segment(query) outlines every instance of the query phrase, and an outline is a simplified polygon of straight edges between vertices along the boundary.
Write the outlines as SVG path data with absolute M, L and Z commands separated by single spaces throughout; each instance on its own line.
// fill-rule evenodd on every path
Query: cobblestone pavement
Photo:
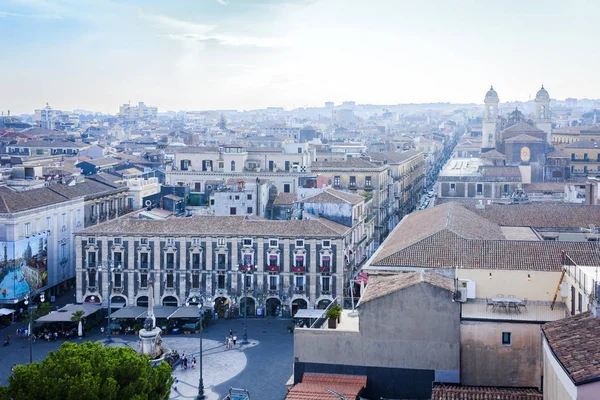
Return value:
M 212 321 L 205 330 L 203 343 L 204 351 L 204 363 L 203 374 L 206 388 L 210 389 L 208 400 L 222 399 L 230 387 L 249 389 L 252 399 L 269 400 L 283 400 L 287 392 L 285 384 L 292 374 L 293 360 L 293 336 L 287 332 L 287 325 L 291 324 L 290 320 L 265 318 L 263 319 L 247 319 L 248 337 L 251 344 L 240 348 L 239 344 L 243 336 L 243 319 Z M 17 323 L 0 331 L 1 338 L 8 333 L 12 336 L 11 345 L 0 348 L 0 384 L 6 385 L 11 366 L 29 362 L 29 343 L 27 339 L 16 339 L 15 330 L 19 327 L 25 327 L 27 323 Z M 178 386 L 179 393 L 173 392 L 173 399 L 193 398 L 198 385 L 198 370 L 181 370 L 177 368 L 174 372 L 174 376 L 181 381 Z M 177 335 L 163 337 L 166 347 L 198 356 L 199 344 L 199 335 Z M 33 344 L 33 361 L 42 360 L 49 352 L 58 348 L 65 341 L 47 342 L 42 340 Z M 231 328 L 239 340 L 237 349 L 225 350 L 224 340 Z M 137 348 L 137 336 L 115 336 L 116 341 Z M 98 330 L 82 340 L 96 341 L 103 339 Z M 71 341 L 82 341 L 76 338 Z

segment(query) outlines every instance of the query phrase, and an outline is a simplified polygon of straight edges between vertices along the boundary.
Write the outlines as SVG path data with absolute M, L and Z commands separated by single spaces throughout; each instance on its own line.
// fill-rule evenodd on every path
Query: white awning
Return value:
M 294 318 L 302 318 L 317 319 L 324 315 L 325 311 L 326 310 L 314 309 L 299 309 L 294 316 Z
M 160 307 L 155 307 L 153 311 L 154 311 L 154 314 L 155 318 L 167 318 L 176 311 L 178 307 L 174 306 L 164 306 Z M 147 308 L 142 314 L 138 315 L 137 319 L 143 319 L 147 318 Z
M 147 311 L 147 307 L 135 306 L 129 307 L 124 307 L 116 311 L 111 313 L 111 319 L 122 318 L 136 318 Z
M 15 312 L 15 310 L 4 308 L 0 308 L 0 316 L 4 316 L 9 315 Z
M 203 312 L 211 308 L 204 307 L 200 310 L 197 306 L 183 306 L 174 311 L 171 315 L 166 318 L 171 319 L 190 319 L 199 318 L 200 311 Z
M 100 305 L 95 304 L 91 303 L 84 303 L 82 304 L 69 304 L 58 310 L 50 313 L 37 319 L 36 322 L 71 322 L 71 317 L 74 312 L 79 311 L 83 311 L 84 313 L 83 317 L 86 317 L 92 314 L 101 309 Z

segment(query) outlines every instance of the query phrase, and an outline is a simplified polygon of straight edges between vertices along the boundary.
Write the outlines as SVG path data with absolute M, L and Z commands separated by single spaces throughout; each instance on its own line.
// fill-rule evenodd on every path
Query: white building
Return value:
M 63 113 L 61 110 L 52 109 L 47 102 L 45 109 L 37 109 L 33 112 L 35 112 L 34 120 L 37 125 L 42 128 L 49 129 L 54 129 L 56 121 L 57 121 L 59 116 Z
M 156 118 L 158 113 L 157 107 L 146 106 L 143 102 L 139 102 L 137 106 L 131 106 L 131 103 L 124 104 L 120 107 L 118 117 L 128 120 L 149 119 L 151 120 Z

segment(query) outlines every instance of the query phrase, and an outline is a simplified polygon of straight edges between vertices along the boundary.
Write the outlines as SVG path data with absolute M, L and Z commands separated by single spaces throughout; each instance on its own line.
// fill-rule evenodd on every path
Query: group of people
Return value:
M 182 359 L 182 364 L 184 369 L 186 369 L 190 368 L 195 369 L 196 365 L 196 358 L 193 356 L 190 361 L 187 356 L 186 357 L 185 352 L 183 352 L 181 357 Z
M 229 335 L 225 337 L 227 338 L 225 340 L 226 349 L 230 349 L 234 347 L 235 346 L 237 341 L 237 337 L 234 335 L 232 330 L 230 328 Z

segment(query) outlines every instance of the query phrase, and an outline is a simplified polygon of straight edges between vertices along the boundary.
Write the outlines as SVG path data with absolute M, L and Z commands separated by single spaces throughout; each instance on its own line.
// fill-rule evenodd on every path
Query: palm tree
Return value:
M 84 319 L 85 313 L 83 310 L 79 310 L 72 313 L 71 317 L 71 321 L 77 323 L 78 323 Z
M 73 312 L 71 316 L 71 321 L 77 323 L 78 327 L 78 337 L 79 335 L 80 339 L 83 334 L 83 332 L 82 321 L 85 315 L 85 313 L 82 309 L 77 311 Z

